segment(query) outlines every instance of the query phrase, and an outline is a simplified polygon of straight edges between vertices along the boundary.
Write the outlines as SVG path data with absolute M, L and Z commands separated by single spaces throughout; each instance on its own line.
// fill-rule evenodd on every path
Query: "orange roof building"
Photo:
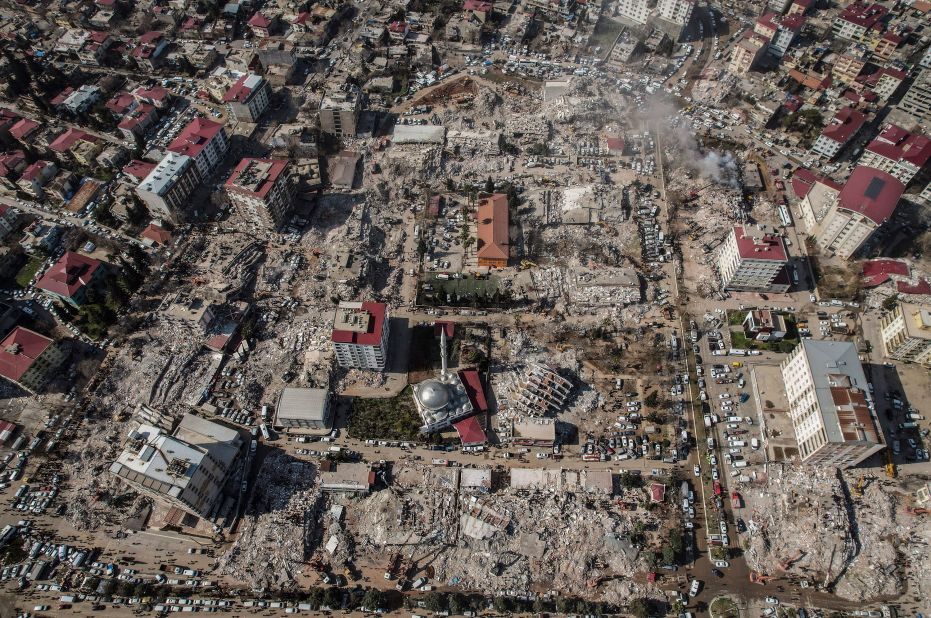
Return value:
M 503 268 L 507 266 L 509 255 L 509 229 L 507 196 L 503 194 L 494 194 L 480 201 L 477 212 L 477 224 L 478 232 L 477 253 L 478 267 Z

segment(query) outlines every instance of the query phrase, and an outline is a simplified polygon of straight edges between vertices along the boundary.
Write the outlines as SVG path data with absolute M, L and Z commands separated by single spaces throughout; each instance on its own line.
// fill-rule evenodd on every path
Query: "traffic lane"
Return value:
M 98 224 L 104 231 L 100 233 L 88 228 L 87 221 L 94 222 L 90 217 L 82 218 L 62 209 L 57 211 L 45 210 L 21 200 L 0 195 L 0 202 L 39 217 L 46 223 L 62 225 L 59 220 L 64 220 L 66 224 L 70 223 L 74 227 L 84 229 L 91 233 L 108 237 L 114 235 L 126 241 L 142 246 L 140 241 L 119 231 Z

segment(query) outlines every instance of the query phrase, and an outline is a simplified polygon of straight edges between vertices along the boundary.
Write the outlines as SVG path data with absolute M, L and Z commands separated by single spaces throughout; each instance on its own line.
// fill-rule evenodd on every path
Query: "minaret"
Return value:
M 441 335 L 440 339 L 441 355 L 441 377 L 445 379 L 447 375 L 446 341 L 445 324 L 441 324 Z

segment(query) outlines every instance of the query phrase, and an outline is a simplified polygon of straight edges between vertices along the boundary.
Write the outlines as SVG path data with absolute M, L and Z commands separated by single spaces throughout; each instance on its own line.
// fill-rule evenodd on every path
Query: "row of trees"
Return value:
M 617 612 L 617 608 L 606 603 L 594 602 L 572 597 L 558 597 L 554 600 L 539 598 L 532 601 L 504 596 L 498 596 L 491 599 L 490 604 L 495 611 L 501 613 L 537 613 L 556 612 L 564 614 L 576 613 L 576 614 L 600 616 Z M 486 597 L 459 593 L 432 592 L 423 599 L 424 609 L 433 612 L 442 612 L 447 611 L 453 614 L 459 614 L 467 610 L 480 611 L 488 607 L 489 601 Z

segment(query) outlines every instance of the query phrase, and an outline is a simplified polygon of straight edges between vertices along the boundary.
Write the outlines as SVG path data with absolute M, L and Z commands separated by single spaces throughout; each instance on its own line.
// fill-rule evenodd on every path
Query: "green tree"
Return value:
M 323 593 L 322 604 L 332 609 L 339 608 L 341 599 L 340 600 L 339 588 L 333 587 L 324 589 Z
M 504 596 L 496 596 L 493 600 L 493 606 L 496 611 L 503 613 L 507 613 L 512 612 L 513 604 L 509 598 Z
M 384 607 L 384 594 L 380 591 L 374 588 L 368 589 L 363 597 L 362 605 L 366 610 L 371 611 Z
M 628 612 L 636 618 L 649 618 L 652 612 L 648 599 L 642 598 L 636 598 L 631 601 L 628 607 Z
M 484 193 L 493 193 L 495 188 L 495 184 L 492 178 L 489 176 L 485 183 L 484 188 Z
M 424 600 L 425 604 L 425 608 L 433 612 L 447 611 L 448 603 L 446 595 L 440 592 L 430 592 Z
M 663 564 L 666 565 L 675 564 L 675 559 L 676 553 L 670 545 L 665 545 L 662 549 L 662 556 Z

